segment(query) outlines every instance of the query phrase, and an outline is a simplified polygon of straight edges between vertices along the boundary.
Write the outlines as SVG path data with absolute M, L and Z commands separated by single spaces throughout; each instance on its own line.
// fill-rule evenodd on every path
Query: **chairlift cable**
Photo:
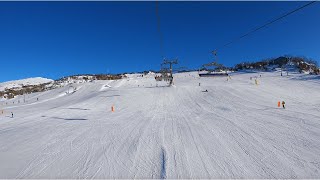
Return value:
M 286 13 L 279 17 L 275 19 L 271 20 L 264 24 L 258 27 L 257 27 L 250 31 L 232 40 L 225 44 L 224 44 L 216 49 L 215 50 L 214 52 L 218 51 L 217 50 L 225 47 L 243 38 L 250 35 L 251 34 L 268 26 L 292 14 L 309 6 L 313 4 L 318 1 L 311 1 L 306 4 L 291 11 Z
M 160 52 L 162 60 L 164 59 L 164 55 L 163 40 L 163 35 L 161 29 L 160 17 L 159 10 L 159 3 L 160 2 L 156 1 L 156 8 L 157 24 L 159 36 L 160 50 Z

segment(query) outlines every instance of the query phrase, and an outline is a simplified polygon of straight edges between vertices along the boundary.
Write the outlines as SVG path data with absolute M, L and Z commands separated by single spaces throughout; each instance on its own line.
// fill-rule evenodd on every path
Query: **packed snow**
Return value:
M 145 75 L 131 75 L 124 79 L 108 81 L 97 81 L 71 85 L 39 93 L 30 94 L 1 102 L 0 107 L 0 178 L 202 178 L 320 178 L 320 76 L 303 75 L 290 73 L 289 76 L 280 76 L 280 72 L 232 72 L 230 77 L 211 77 L 199 78 L 196 72 L 174 74 L 174 85 L 170 87 L 165 86 L 167 82 L 156 82 L 153 74 Z M 285 101 L 286 108 L 277 107 L 278 101 Z M 114 113 L 110 110 L 114 106 Z M 21 101 L 26 97 L 26 102 Z

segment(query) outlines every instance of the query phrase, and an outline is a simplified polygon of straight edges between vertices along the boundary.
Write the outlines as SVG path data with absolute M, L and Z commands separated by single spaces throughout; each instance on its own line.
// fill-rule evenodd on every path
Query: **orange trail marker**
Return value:
M 280 107 L 280 101 L 278 101 L 278 107 Z
M 111 109 L 112 112 L 114 112 L 114 106 L 112 106 Z

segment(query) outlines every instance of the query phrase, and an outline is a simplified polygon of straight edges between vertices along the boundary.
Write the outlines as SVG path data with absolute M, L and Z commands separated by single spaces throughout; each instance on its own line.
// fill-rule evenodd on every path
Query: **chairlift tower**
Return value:
M 214 60 L 217 64 L 218 63 L 217 58 L 217 50 L 213 50 L 212 53 L 214 56 Z
M 170 73 L 170 77 L 174 77 L 172 75 L 172 68 L 173 70 L 172 65 L 174 64 L 178 64 L 178 60 L 177 59 L 171 60 L 166 60 L 166 58 L 162 64 L 167 65 L 165 64 L 169 64 Z
M 172 85 L 173 81 L 173 77 L 172 70 L 173 72 L 172 68 L 173 70 L 172 66 L 175 64 L 178 64 L 178 59 L 166 60 L 165 58 L 162 64 L 165 65 L 169 65 L 169 77 L 170 85 Z
M 161 62 L 161 69 L 160 71 L 161 75 L 160 77 L 156 77 L 157 82 L 158 81 L 163 81 L 161 80 L 168 81 L 169 81 L 171 86 L 173 83 L 173 66 L 174 64 L 178 64 L 178 60 L 177 59 L 169 60 L 165 59 L 164 59 L 162 64 Z
M 222 68 L 223 66 L 223 65 L 218 63 L 217 52 L 217 50 L 213 50 L 212 53 L 214 56 L 214 60 L 213 62 L 202 65 L 202 67 L 207 69 L 207 67 L 211 67 L 215 68 L 213 67 L 218 68 Z M 213 70 L 208 69 L 209 72 L 215 71 Z

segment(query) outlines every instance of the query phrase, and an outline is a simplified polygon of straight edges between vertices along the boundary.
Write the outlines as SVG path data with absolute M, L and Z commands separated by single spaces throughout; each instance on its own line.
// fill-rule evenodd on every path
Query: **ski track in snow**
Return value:
M 8 101 L 8 105 L 1 104 L 0 108 L 4 110 L 4 114 L 0 114 L 0 178 L 140 178 L 155 178 L 159 179 L 174 178 L 320 178 L 320 84 L 317 80 L 307 81 L 300 80 L 299 74 L 281 77 L 276 73 L 262 73 L 258 86 L 249 78 L 260 74 L 248 73 L 234 73 L 228 82 L 225 77 L 205 78 L 197 78 L 195 72 L 175 74 L 175 87 L 165 87 L 163 82 L 155 82 L 153 75 L 142 77 L 133 75 L 126 79 L 111 81 L 100 81 L 82 84 L 75 93 L 62 95 L 69 89 L 65 87 L 45 92 L 28 95 L 26 103 L 13 104 L 13 101 L 23 100 L 23 96 Z M 286 109 L 276 107 L 278 101 L 286 100 Z M 111 112 L 111 106 L 115 106 L 115 112 Z M 14 118 L 10 118 L 10 112 L 14 112 Z

